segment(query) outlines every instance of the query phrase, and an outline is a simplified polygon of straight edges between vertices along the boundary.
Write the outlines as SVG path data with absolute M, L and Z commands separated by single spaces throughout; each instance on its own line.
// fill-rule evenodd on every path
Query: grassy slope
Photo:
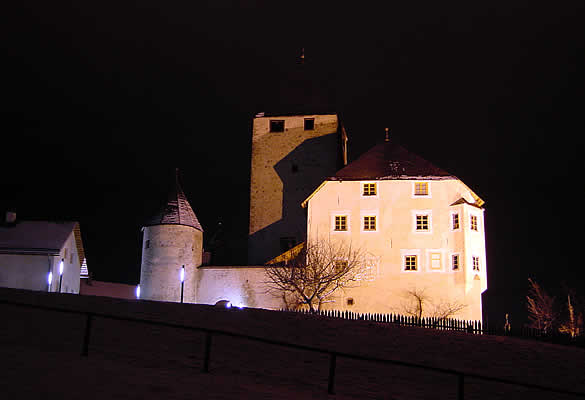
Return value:
M 85 319 L 81 316 L 0 305 L 5 322 L 0 330 L 1 355 L 0 392 L 11 398 L 107 398 L 118 399 L 151 398 L 179 399 L 200 397 L 214 399 L 253 398 L 327 398 L 328 357 L 324 355 L 227 337 L 215 337 L 212 344 L 211 374 L 202 374 L 203 335 L 199 333 L 98 318 L 94 321 L 89 359 L 79 357 Z M 412 362 L 432 366 L 585 392 L 585 350 L 511 338 L 472 335 L 357 321 L 349 321 L 253 309 L 237 310 L 218 309 L 209 306 L 122 300 L 89 296 L 63 295 L 0 289 L 0 299 L 158 320 L 219 329 L 361 355 Z M 339 358 L 338 362 L 335 399 L 383 398 L 400 399 L 455 399 L 456 380 L 454 376 L 421 370 Z M 466 383 L 466 399 L 501 399 L 519 396 L 535 399 L 570 398 L 506 385 L 468 379 Z

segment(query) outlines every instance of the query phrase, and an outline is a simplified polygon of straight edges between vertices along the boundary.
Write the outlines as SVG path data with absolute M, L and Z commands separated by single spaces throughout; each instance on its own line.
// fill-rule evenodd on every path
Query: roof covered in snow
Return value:
M 440 179 L 457 178 L 446 171 L 434 165 L 430 162 L 417 155 L 410 152 L 400 145 L 390 140 L 375 146 L 357 159 L 342 169 L 333 177 L 328 180 L 372 180 L 395 179 Z
M 37 221 L 18 221 L 15 224 L 0 226 L 0 253 L 33 254 L 58 254 L 68 238 L 79 223 L 73 221 L 61 222 Z
M 178 170 L 177 172 L 174 187 L 169 191 L 169 195 L 167 201 L 156 214 L 145 223 L 144 226 L 148 226 L 168 224 L 181 225 L 189 226 L 197 229 L 203 231 L 201 226 L 182 189 L 178 179 Z

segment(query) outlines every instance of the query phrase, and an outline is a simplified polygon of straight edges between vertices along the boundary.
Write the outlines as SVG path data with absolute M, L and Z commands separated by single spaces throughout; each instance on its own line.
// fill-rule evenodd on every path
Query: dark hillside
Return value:
M 585 378 L 582 370 L 585 363 L 585 351 L 581 349 L 504 337 L 482 336 L 357 321 L 340 320 L 254 309 L 219 309 L 210 306 L 123 300 L 108 298 L 0 289 L 0 307 L 4 320 L 0 330 L 0 349 L 1 355 L 0 390 L 6 398 L 115 399 L 153 398 L 176 399 L 199 398 L 222 399 L 247 398 L 282 398 L 286 399 L 327 398 L 327 383 L 329 360 L 328 355 L 224 336 L 213 337 L 211 352 L 211 374 L 202 373 L 204 334 L 171 328 L 96 317 L 93 324 L 88 358 L 80 357 L 85 321 L 85 316 L 6 305 L 1 301 L 9 301 L 155 320 L 221 330 L 352 354 L 402 361 L 569 390 L 585 392 Z M 387 398 L 392 399 L 456 399 L 456 376 L 424 370 L 347 359 L 338 357 L 335 399 Z M 467 378 L 465 386 L 465 399 L 500 399 L 519 398 L 542 399 L 570 399 L 576 397 Z

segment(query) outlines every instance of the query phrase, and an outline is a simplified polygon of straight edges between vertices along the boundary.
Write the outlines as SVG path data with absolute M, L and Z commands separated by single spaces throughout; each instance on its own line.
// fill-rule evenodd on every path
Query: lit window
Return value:
M 478 271 L 480 270 L 479 261 L 479 257 L 473 256 L 472 258 L 473 266 L 474 267 L 472 267 L 474 271 Z
M 426 182 L 415 182 L 414 187 L 414 192 L 415 196 L 427 196 L 428 194 L 428 183 Z
M 347 271 L 348 265 L 348 261 L 344 260 L 337 260 L 335 261 L 334 262 L 334 267 L 335 273 L 341 273 Z
M 456 212 L 455 214 L 452 214 L 452 229 L 454 230 L 459 229 L 460 225 L 459 224 L 459 216 Z
M 270 120 L 270 132 L 284 132 L 285 121 L 283 120 Z
M 470 226 L 471 230 L 478 231 L 477 216 L 472 215 L 470 218 Z
M 364 219 L 364 223 L 363 227 L 364 231 L 375 231 L 376 229 L 376 216 L 365 216 Z
M 417 256 L 415 255 L 409 255 L 405 256 L 405 270 L 408 271 L 416 271 L 417 269 Z
M 459 270 L 459 255 L 452 255 L 452 269 L 455 270 Z
M 363 184 L 363 196 L 375 196 L 377 192 L 376 183 L 367 183 Z
M 429 231 L 429 216 L 427 215 L 416 215 L 416 230 L 419 231 Z
M 306 131 L 310 130 L 314 130 L 315 125 L 315 121 L 314 118 L 305 118 L 304 121 L 304 130 Z
M 341 216 L 335 216 L 335 231 L 347 231 L 347 216 L 343 215 Z

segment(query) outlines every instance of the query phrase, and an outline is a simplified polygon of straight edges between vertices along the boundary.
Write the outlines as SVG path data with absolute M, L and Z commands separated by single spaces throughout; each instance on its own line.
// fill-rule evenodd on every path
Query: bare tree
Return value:
M 467 306 L 467 305 L 456 300 L 450 300 L 450 301 L 443 299 L 435 300 L 427 293 L 426 288 L 415 288 L 417 287 L 405 291 L 404 297 L 406 301 L 402 305 L 401 311 L 407 315 L 416 317 L 420 319 L 425 315 L 431 317 L 442 319 L 452 318 Z
M 559 316 L 555 309 L 555 299 L 547 294 L 536 282 L 529 278 L 528 279 L 530 286 L 528 294 L 526 297 L 527 303 L 527 309 L 531 327 L 539 329 L 545 332 L 545 333 L 550 332 L 554 329 Z
M 329 241 L 314 241 L 304 245 L 298 252 L 290 252 L 290 258 L 266 268 L 266 283 L 270 290 L 282 296 L 287 306 L 293 308 L 302 305 L 308 306 L 311 311 L 315 311 L 315 307 L 321 309 L 322 304 L 328 301 L 337 290 L 351 286 L 357 282 L 361 273 L 365 266 L 365 258 L 363 252 L 341 242 L 334 243 Z

